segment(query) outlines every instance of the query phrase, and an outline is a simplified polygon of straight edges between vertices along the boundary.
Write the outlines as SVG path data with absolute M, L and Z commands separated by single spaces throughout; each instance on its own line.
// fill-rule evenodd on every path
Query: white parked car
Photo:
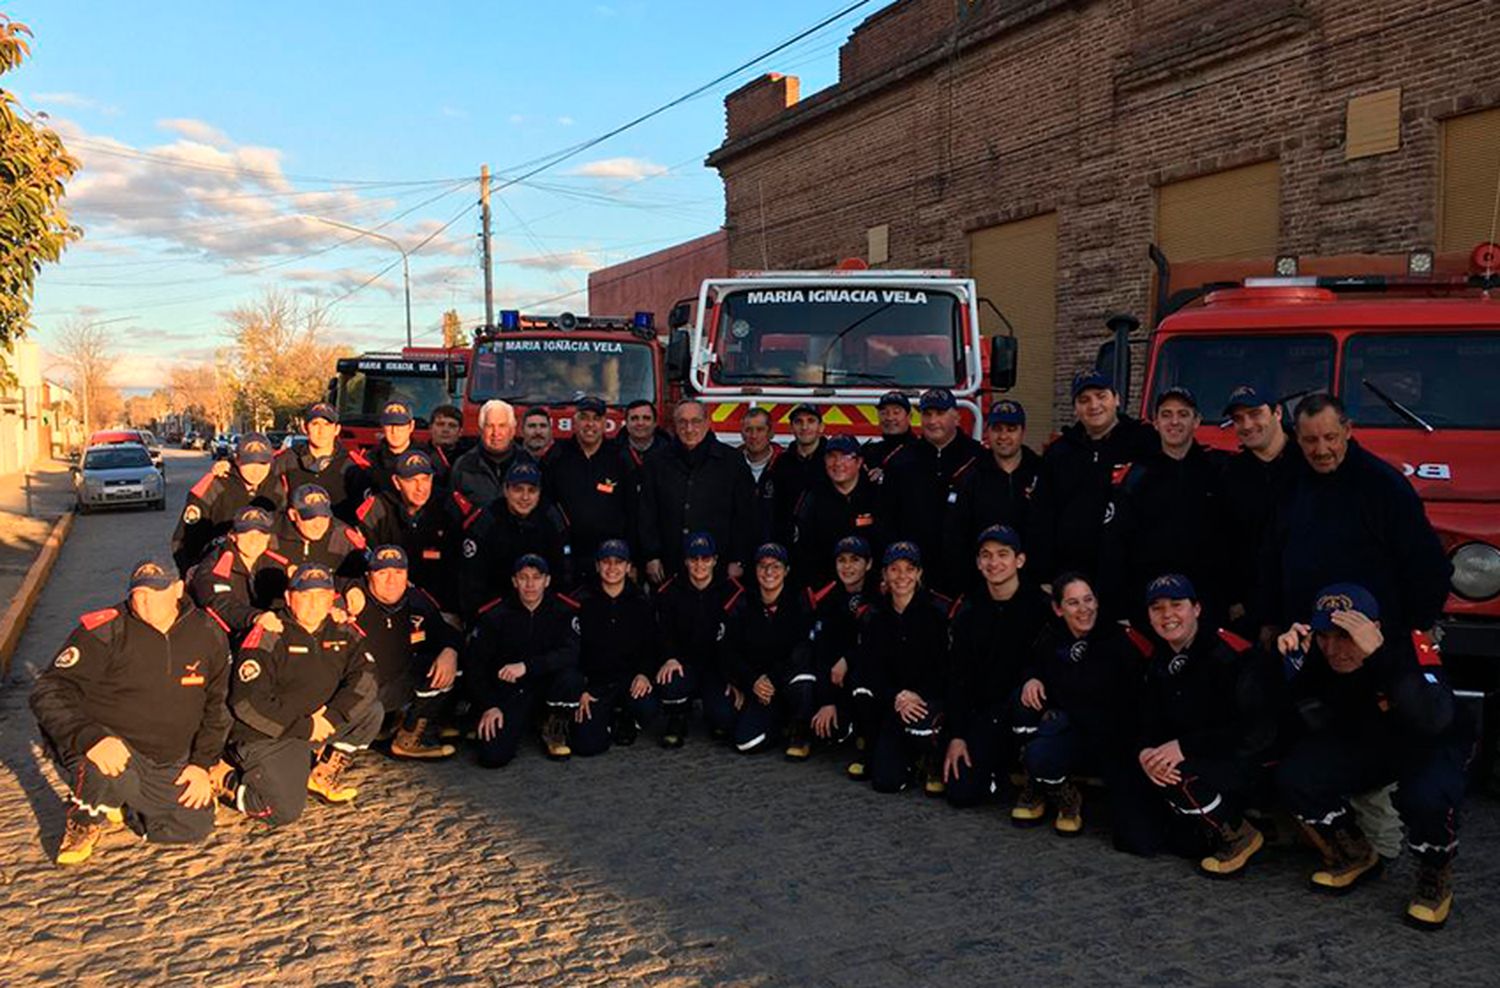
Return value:
M 78 513 L 86 514 L 96 509 L 118 506 L 147 505 L 156 510 L 165 510 L 165 481 L 163 475 L 153 464 L 147 448 L 137 443 L 112 443 L 87 449 L 73 475 Z

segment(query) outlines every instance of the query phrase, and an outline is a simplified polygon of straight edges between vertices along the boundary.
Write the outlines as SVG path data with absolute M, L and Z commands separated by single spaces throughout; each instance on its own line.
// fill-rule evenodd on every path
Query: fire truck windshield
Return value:
M 650 345 L 633 341 L 572 338 L 525 339 L 502 338 L 478 345 L 470 378 L 469 400 L 477 404 L 494 398 L 524 405 L 539 404 L 547 405 L 568 404 L 586 396 L 598 396 L 611 406 L 622 406 L 636 400 L 655 400 L 655 366 Z
M 341 422 L 350 425 L 376 425 L 384 405 L 390 400 L 401 399 L 409 403 L 419 428 L 427 428 L 429 412 L 436 406 L 454 402 L 442 376 L 387 376 L 359 371 L 344 371 L 339 374 L 337 404 Z
M 713 344 L 716 358 L 711 370 L 714 383 L 865 387 L 952 387 L 965 379 L 962 309 L 954 294 L 928 289 L 878 287 L 834 282 L 820 284 L 734 290 L 722 297 Z
M 1241 384 L 1251 384 L 1269 400 L 1331 389 L 1337 340 L 1330 334 L 1299 335 L 1219 336 L 1184 335 L 1167 339 L 1160 348 L 1152 381 L 1152 398 L 1169 387 L 1186 386 L 1197 396 L 1206 419 L 1214 420 L 1231 391 Z
M 1500 389 L 1488 385 L 1466 386 L 1463 382 L 1492 382 L 1500 380 L 1500 332 L 1357 333 L 1346 342 L 1341 393 L 1352 419 L 1359 426 L 1411 428 L 1412 423 L 1363 382 L 1367 382 L 1434 428 L 1500 429 Z

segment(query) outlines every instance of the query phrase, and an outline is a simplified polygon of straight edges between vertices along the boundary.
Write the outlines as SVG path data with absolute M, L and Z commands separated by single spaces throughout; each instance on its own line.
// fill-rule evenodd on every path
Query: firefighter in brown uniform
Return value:
M 294 490 L 284 518 L 276 533 L 276 552 L 287 559 L 289 568 L 309 562 L 316 562 L 326 566 L 334 573 L 341 590 L 357 581 L 365 570 L 367 541 L 361 531 L 333 517 L 332 500 L 326 491 L 314 484 L 306 484 Z
M 228 534 L 239 509 L 252 504 L 274 511 L 278 506 L 276 488 L 269 478 L 274 451 L 265 436 L 253 433 L 241 437 L 235 453 L 233 470 L 227 473 L 221 468 L 211 469 L 191 488 L 172 540 L 172 556 L 180 574 L 186 576 L 189 569 L 200 560 L 212 543 Z
M 250 505 L 237 513 L 227 545 L 214 556 L 204 559 L 195 571 L 188 589 L 194 602 L 214 618 L 236 646 L 257 623 L 275 631 L 280 631 L 280 618 L 271 610 L 285 586 L 286 558 L 269 548 L 274 523 L 270 512 Z
M 87 860 L 107 828 L 125 822 L 148 840 L 168 844 L 203 840 L 213 828 L 212 797 L 208 769 L 218 759 L 230 726 L 226 697 L 230 662 L 228 642 L 212 620 L 183 596 L 183 584 L 156 562 L 139 563 L 131 574 L 126 602 L 84 615 L 60 652 L 38 679 L 30 701 L 42 732 L 68 772 L 72 788 L 66 830 L 56 863 L 69 866 Z
M 216 795 L 248 816 L 274 826 L 292 822 L 303 813 L 308 791 L 331 803 L 353 801 L 358 790 L 341 778 L 355 753 L 367 747 L 379 731 L 383 713 L 377 699 L 373 659 L 356 624 L 337 624 L 331 616 L 336 591 L 332 572 L 320 564 L 309 563 L 297 568 L 286 593 L 281 632 L 255 627 L 241 645 L 228 699 L 235 719 L 226 759 L 211 771 Z

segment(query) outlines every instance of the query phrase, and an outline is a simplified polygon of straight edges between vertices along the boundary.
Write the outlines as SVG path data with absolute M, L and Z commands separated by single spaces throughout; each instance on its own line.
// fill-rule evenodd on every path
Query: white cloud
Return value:
M 460 119 L 467 118 L 469 114 L 464 110 L 460 108 L 445 105 L 440 108 L 440 115 L 450 118 Z
M 517 113 L 515 114 L 511 114 L 508 118 L 509 123 L 516 125 L 523 123 L 526 119 L 524 115 Z
M 642 158 L 619 157 L 588 162 L 573 169 L 568 174 L 578 176 L 603 179 L 624 180 L 638 180 L 667 173 L 669 169 L 665 166 Z
M 156 124 L 158 128 L 178 135 L 188 140 L 220 149 L 232 149 L 235 143 L 221 130 L 201 120 L 190 118 L 168 118 L 158 120 Z
M 575 249 L 542 256 L 520 257 L 506 260 L 502 263 L 526 269 L 553 271 L 576 270 L 591 270 L 601 266 L 601 261 L 591 252 L 579 249 Z
M 560 126 L 569 127 L 574 125 L 575 121 L 571 116 L 560 116 L 556 119 L 556 123 Z
M 42 105 L 36 109 L 46 109 L 46 104 L 56 107 L 60 107 L 97 112 L 107 116 L 113 116 L 119 113 L 119 108 L 77 93 L 62 91 L 64 92 L 44 92 L 32 93 L 30 100 Z

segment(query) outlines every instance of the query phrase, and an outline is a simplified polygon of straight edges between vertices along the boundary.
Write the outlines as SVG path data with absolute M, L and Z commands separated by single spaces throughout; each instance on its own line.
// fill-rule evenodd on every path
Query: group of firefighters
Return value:
M 383 408 L 383 439 L 365 455 L 342 446 L 336 410 L 317 403 L 303 417 L 307 443 L 280 453 L 253 433 L 191 490 L 172 541 L 174 564 L 139 563 L 121 604 L 85 615 L 36 685 L 31 704 L 74 789 L 58 863 L 86 861 L 104 833 L 126 826 L 153 841 L 199 841 L 211 831 L 216 807 L 277 825 L 297 819 L 311 794 L 335 804 L 357 796 L 344 771 L 356 753 L 379 743 L 395 758 L 446 758 L 468 736 L 483 767 L 504 767 L 536 731 L 549 758 L 600 754 L 651 729 L 668 749 L 687 742 L 695 702 L 711 735 L 742 754 L 776 747 L 801 762 L 820 744 L 844 746 L 848 775 L 886 793 L 915 786 L 964 808 L 1007 794 L 1013 822 L 1079 834 L 1086 791 L 1102 779 L 1114 845 L 1135 854 L 1186 854 L 1210 877 L 1236 876 L 1264 846 L 1272 807 L 1284 808 L 1322 859 L 1312 886 L 1341 893 L 1380 871 L 1384 858 L 1350 805 L 1396 808 L 1418 867 L 1407 921 L 1436 929 L 1449 917 L 1458 815 L 1475 736 L 1428 637 L 1447 595 L 1449 564 L 1407 480 L 1354 441 L 1343 405 L 1326 393 L 1305 397 L 1289 416 L 1247 384 L 1221 406 L 1242 447 L 1231 456 L 1197 444 L 1198 399 L 1180 386 L 1157 395 L 1149 424 L 1125 416 L 1108 376 L 1088 370 L 1073 379 L 1075 422 L 1039 454 L 1027 445 L 1025 408 L 997 400 L 984 420 L 984 444 L 963 433 L 954 395 L 936 388 L 913 399 L 897 391 L 879 399 L 880 440 L 825 435 L 818 406 L 793 408 L 785 447 L 766 408 L 745 411 L 738 448 L 715 438 L 701 402 L 676 404 L 669 435 L 647 401 L 630 405 L 617 436 L 598 397 L 577 401 L 569 435 L 553 441 L 550 419 L 492 400 L 480 410 L 478 442 L 462 449 L 457 408 L 430 410 L 431 443 L 414 443 L 415 411 L 399 399 Z

